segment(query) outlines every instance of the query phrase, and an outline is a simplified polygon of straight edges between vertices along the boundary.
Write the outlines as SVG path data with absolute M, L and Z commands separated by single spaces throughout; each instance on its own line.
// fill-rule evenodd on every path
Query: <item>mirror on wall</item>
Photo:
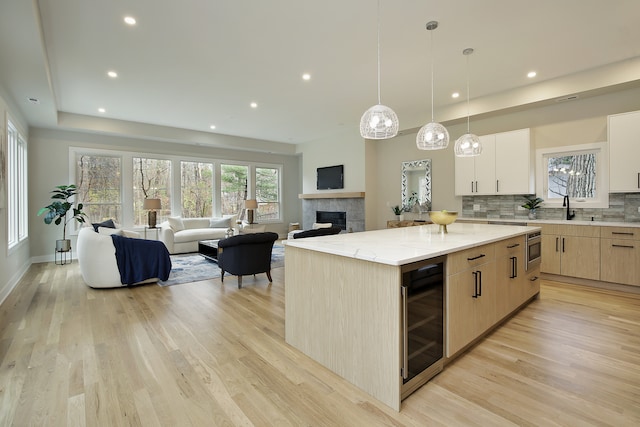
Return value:
M 402 163 L 402 205 L 407 212 L 425 213 L 431 210 L 431 159 L 408 161 Z

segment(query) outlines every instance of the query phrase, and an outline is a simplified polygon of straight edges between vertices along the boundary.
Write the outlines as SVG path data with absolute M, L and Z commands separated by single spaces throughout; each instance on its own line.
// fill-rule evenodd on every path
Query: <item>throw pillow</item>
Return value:
M 98 232 L 98 228 L 101 227 L 105 227 L 115 229 L 116 227 L 113 220 L 111 219 L 98 223 L 92 223 L 92 225 L 94 229 L 95 232 Z
M 123 231 L 124 230 L 107 227 L 98 227 L 98 233 L 104 235 L 110 235 L 114 234 L 122 236 L 123 235 Z
M 314 223 L 312 227 L 312 229 L 329 228 L 333 227 L 332 226 L 332 223 Z
M 180 231 L 185 229 L 184 223 L 181 217 L 177 216 L 179 217 L 170 217 L 168 218 L 168 222 L 171 228 L 175 231 Z
M 141 238 L 141 234 L 135 231 L 122 230 L 122 236 L 130 238 Z
M 228 228 L 231 226 L 230 217 L 226 218 L 211 218 L 210 221 L 210 228 Z

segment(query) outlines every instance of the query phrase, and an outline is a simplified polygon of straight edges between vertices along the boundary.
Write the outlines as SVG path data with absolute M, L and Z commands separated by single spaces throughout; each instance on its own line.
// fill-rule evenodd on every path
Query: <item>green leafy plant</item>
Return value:
M 63 224 L 63 240 L 66 240 L 66 229 L 67 223 L 75 219 L 79 223 L 86 223 L 86 214 L 82 212 L 83 204 L 79 203 L 75 208 L 69 199 L 77 194 L 77 186 L 73 185 L 64 185 L 58 186 L 52 191 L 53 195 L 51 197 L 54 201 L 49 205 L 38 210 L 38 217 L 46 212 L 44 219 L 45 224 L 49 224 L 53 223 L 57 225 Z M 73 215 L 67 219 L 67 215 L 71 209 Z
M 524 197 L 527 201 L 522 206 L 521 204 L 522 207 L 530 210 L 535 209 L 537 209 L 544 201 L 543 199 L 535 196 L 524 196 Z
M 403 211 L 403 209 L 398 205 L 396 205 L 391 208 L 395 215 L 401 215 Z

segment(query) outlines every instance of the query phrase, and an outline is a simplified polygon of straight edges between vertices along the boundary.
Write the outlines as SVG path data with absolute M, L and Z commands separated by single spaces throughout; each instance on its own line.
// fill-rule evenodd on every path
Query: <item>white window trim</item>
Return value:
M 557 156 L 562 154 L 573 155 L 582 153 L 588 151 L 595 152 L 597 156 L 596 185 L 597 195 L 593 200 L 587 200 L 579 198 L 570 198 L 571 207 L 576 209 L 585 208 L 609 208 L 609 171 L 608 144 L 604 142 L 577 145 L 536 149 L 536 180 L 537 196 L 545 200 L 542 207 L 547 208 L 563 208 L 563 203 L 562 199 L 547 199 L 547 182 L 548 172 L 546 168 L 547 163 L 544 158 L 549 155 Z
M 28 142 L 20 125 L 11 119 L 11 117 L 8 113 L 5 120 L 6 128 L 6 160 L 7 164 L 2 167 L 6 167 L 7 177 L 6 175 L 7 195 L 7 208 L 12 210 L 11 214 L 7 213 L 7 254 L 9 255 L 13 253 L 27 241 L 29 236 L 28 211 Z M 15 134 L 15 146 L 10 150 L 10 133 Z M 8 184 L 13 184 L 17 189 L 17 195 L 13 194 Z M 16 196 L 16 200 L 9 200 L 10 195 Z M 9 168 L 9 163 L 13 164 L 13 168 Z M 11 173 L 17 173 L 13 176 L 10 176 Z M 9 220 L 13 217 L 13 223 Z M 5 143 L 0 140 L 0 143 Z

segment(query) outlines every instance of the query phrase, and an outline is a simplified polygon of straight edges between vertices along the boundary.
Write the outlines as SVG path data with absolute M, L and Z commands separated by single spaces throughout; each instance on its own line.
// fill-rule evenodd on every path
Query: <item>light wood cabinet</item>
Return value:
M 609 282 L 629 285 L 640 286 L 640 229 L 628 227 L 601 227 L 601 280 Z
M 447 356 L 450 357 L 459 351 L 496 323 L 496 311 L 497 291 L 495 257 L 495 244 L 490 244 L 448 255 L 447 306 Z
M 563 275 L 580 278 L 600 280 L 600 226 L 591 226 L 544 224 L 542 228 L 542 254 L 541 271 L 546 273 Z
M 455 157 L 455 187 L 456 195 L 485 195 L 508 194 L 534 194 L 534 178 L 533 155 L 530 142 L 530 131 L 528 128 L 508 132 L 486 135 L 480 137 L 483 148 L 481 156 L 467 158 Z
M 520 236 L 496 243 L 496 280 L 499 285 L 496 302 L 496 317 L 498 320 L 503 318 L 511 312 L 514 307 L 518 307 L 524 301 L 526 273 L 525 252 L 525 236 Z
M 608 116 L 608 133 L 610 174 L 609 185 L 609 192 L 640 192 L 640 164 L 637 159 L 640 157 L 640 111 L 624 113 Z

